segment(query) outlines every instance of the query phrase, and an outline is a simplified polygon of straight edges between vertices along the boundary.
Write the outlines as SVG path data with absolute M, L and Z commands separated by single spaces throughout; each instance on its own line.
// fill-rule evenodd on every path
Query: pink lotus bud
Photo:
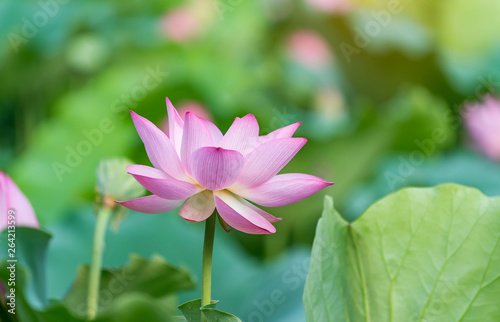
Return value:
M 29 226 L 38 228 L 39 224 L 32 207 L 30 203 L 26 197 L 10 177 L 1 171 L 0 172 L 0 231 L 4 230 L 7 226 L 15 225 L 16 226 Z
M 328 45 L 321 36 L 313 32 L 305 30 L 295 31 L 289 38 L 287 46 L 288 48 L 288 52 L 291 58 L 298 63 L 312 69 L 321 69 L 327 66 L 332 61 L 332 55 Z
M 467 128 L 477 148 L 493 160 L 500 161 L 500 100 L 492 96 L 489 95 L 484 98 L 482 102 L 474 103 L 466 105 L 464 115 Z

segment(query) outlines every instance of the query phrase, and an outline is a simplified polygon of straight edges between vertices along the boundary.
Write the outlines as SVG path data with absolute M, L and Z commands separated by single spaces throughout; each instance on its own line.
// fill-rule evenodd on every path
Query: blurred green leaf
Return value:
M 8 250 L 9 239 L 13 237 L 11 233 L 10 237 L 7 230 L 2 231 L 0 235 L 0 260 L 17 260 L 16 265 L 22 266 L 26 274 L 26 279 L 23 293 L 30 305 L 39 309 L 43 308 L 47 304 L 46 289 L 46 270 L 47 248 L 52 235 L 44 231 L 29 227 L 22 227 L 20 226 L 15 229 L 14 239 L 15 249 L 14 258 L 8 257 Z
M 154 256 L 151 260 L 147 260 L 137 255 L 131 255 L 129 264 L 123 268 L 111 270 L 102 270 L 99 295 L 99 310 L 103 311 L 123 295 L 130 293 L 138 292 L 142 294 L 146 294 L 154 298 L 161 297 L 194 287 L 194 283 L 190 274 L 186 269 L 179 269 L 174 267 L 168 263 L 159 255 Z M 76 316 L 85 316 L 86 312 L 87 295 L 88 287 L 88 276 L 89 270 L 88 266 L 81 266 L 78 271 L 76 279 L 64 300 L 73 314 Z
M 16 310 L 15 321 L 32 322 L 72 322 L 83 321 L 72 316 L 65 307 L 57 303 L 52 302 L 49 304 L 46 299 L 46 267 L 47 247 L 52 235 L 48 234 L 47 232 L 29 227 L 16 227 L 15 242 L 16 246 L 15 279 L 15 284 L 9 285 L 9 270 L 0 270 L 0 280 L 3 280 L 10 294 L 11 287 L 15 289 L 15 296 Z M 7 254 L 7 243 L 1 242 L 0 249 L 2 254 Z M 5 259 L 0 260 L 2 267 L 7 267 L 13 262 L 8 262 Z M 0 240 L 7 240 L 7 229 L 0 234 Z
M 132 256 L 130 265 L 120 270 L 108 271 L 103 271 L 103 275 L 100 295 L 101 304 L 106 308 L 96 321 L 103 322 L 133 322 L 141 320 L 156 322 L 167 322 L 172 321 L 176 310 L 176 300 L 173 293 L 193 287 L 194 283 L 186 270 L 174 268 L 158 256 L 149 261 L 136 256 Z M 6 269 L 0 270 L 0 279 L 7 287 L 9 296 L 11 288 L 15 289 L 15 321 L 32 322 L 80 322 L 85 321 L 86 310 L 87 268 L 81 269 L 76 281 L 64 302 L 60 301 L 53 301 L 43 309 L 35 308 L 32 302 L 27 299 L 29 282 L 34 284 L 34 277 L 41 279 L 40 284 L 45 284 L 43 261 L 36 261 L 40 254 L 36 253 L 37 247 L 43 247 L 44 254 L 46 244 L 50 235 L 42 231 L 25 227 L 16 227 L 22 234 L 16 234 L 17 239 L 22 241 L 24 246 L 20 247 L 20 241 L 16 250 L 23 249 L 28 244 L 35 247 L 30 248 L 31 252 L 23 252 L 23 257 L 19 256 L 15 266 L 15 284 L 9 285 L 10 271 Z M 12 263 L 5 260 L 0 260 L 1 267 L 7 267 Z M 39 269 L 33 277 L 32 269 L 34 261 Z M 0 302 L 1 310 L 9 310 L 9 306 L 5 307 Z M 4 320 L 9 321 L 12 316 L 7 315 Z M 39 246 L 35 246 L 37 241 L 41 242 Z
M 78 318 L 72 315 L 68 309 L 62 301 L 52 300 L 51 304 L 46 311 L 40 313 L 42 318 L 37 321 L 42 322 L 78 322 L 89 321 L 87 320 Z
M 1 259 L 0 264 L 2 268 L 0 271 L 0 278 L 7 290 L 7 296 L 5 304 L 0 300 L 0 311 L 6 311 L 14 308 L 13 306 L 8 305 L 13 294 L 15 306 L 15 312 L 17 318 L 22 321 L 25 322 L 37 321 L 37 312 L 31 306 L 26 297 L 26 289 L 25 285 L 28 279 L 28 273 L 23 267 L 17 263 L 15 265 L 15 281 L 9 281 L 11 272 L 10 269 L 2 269 L 5 268 L 10 267 L 11 263 Z M 16 291 L 11 292 L 11 288 Z
M 337 320 L 341 321 L 373 319 L 382 320 L 443 320 L 478 321 L 500 319 L 500 310 L 497 300 L 500 296 L 500 250 L 498 246 L 500 242 L 500 198 L 489 198 L 473 188 L 451 184 L 447 184 L 432 188 L 411 188 L 402 190 L 383 199 L 371 206 L 364 215 L 350 225 L 334 210 L 331 197 L 325 198 L 325 207 L 322 218 L 319 223 L 311 257 L 311 265 L 304 293 L 304 303 L 308 320 L 315 321 Z
M 98 322 L 134 322 L 138 321 L 163 322 L 167 322 L 174 321 L 173 315 L 175 314 L 176 301 L 174 296 L 169 296 L 156 298 L 144 293 L 131 292 L 122 295 L 111 303 L 104 313 L 99 316 L 95 321 Z M 2 317 L 2 321 L 43 322 L 82 322 L 88 320 L 85 318 L 80 318 L 73 316 L 63 302 L 59 301 L 52 301 L 49 306 L 45 311 L 40 311 L 33 308 L 25 299 L 24 288 L 26 271 L 21 267 L 17 267 L 16 272 L 16 306 L 15 315 L 8 314 L 4 317 Z M 8 281 L 8 270 L 0 270 L 0 280 Z M 2 308 L 3 303 L 0 303 L 0 318 L 2 313 L 11 307 Z M 0 262 L 2 266 L 8 262 Z
M 174 297 L 169 296 L 161 298 L 156 298 L 143 293 L 128 293 L 117 298 L 107 310 L 100 316 L 96 320 L 96 322 L 134 322 L 138 321 L 159 322 L 168 322 L 175 321 L 174 315 L 175 313 L 175 304 Z
M 46 310 L 39 310 L 33 307 L 32 303 L 26 298 L 26 283 L 29 279 L 28 276 L 28 272 L 23 266 L 16 263 L 15 272 L 15 281 L 10 280 L 10 270 L 0 270 L 0 281 L 3 281 L 6 286 L 7 284 L 7 293 L 8 297 L 5 303 L 0 300 L 0 315 L 1 321 L 44 322 L 82 322 L 84 320 L 73 317 L 65 306 L 61 303 L 57 301 L 52 301 Z M 15 308 L 11 306 L 7 305 L 4 308 L 4 304 L 9 303 L 11 295 L 14 295 Z M 3 267 L 7 267 L 12 263 L 1 260 L 0 264 Z M 7 313 L 7 311 L 14 308 L 15 314 Z
M 222 300 L 218 305 L 219 309 L 236 315 L 243 320 L 251 320 L 254 315 L 261 314 L 259 304 L 268 303 L 274 290 L 279 290 L 282 294 L 279 302 L 273 303 L 274 308 L 271 316 L 263 316 L 264 321 L 285 322 L 298 318 L 303 320 L 302 292 L 308 267 L 309 247 L 294 247 L 271 261 L 257 261 L 246 253 L 239 244 L 234 242 L 233 236 L 237 231 L 226 232 L 218 226 L 216 233 L 213 260 L 212 285 L 214 297 Z M 106 248 L 103 258 L 103 267 L 119 267 L 127 265 L 130 253 L 136 253 L 148 258 L 157 252 L 174 265 L 188 267 L 195 277 L 201 276 L 201 263 L 204 223 L 191 223 L 182 219 L 174 212 L 154 215 L 132 212 L 122 223 L 118 233 L 109 232 L 106 236 Z M 80 246 L 92 243 L 92 235 L 95 222 L 91 205 L 76 212 L 60 223 L 51 225 L 47 228 L 55 235 L 51 244 L 49 258 L 49 274 L 48 283 L 50 296 L 56 298 L 64 297 L 74 279 L 74 274 L 81 263 L 90 260 L 90 248 Z M 177 294 L 181 303 L 200 296 L 201 288 L 199 282 L 195 289 Z M 148 227 L 141 230 L 137 227 Z M 171 245 L 182 245 L 175 248 Z M 255 301 L 248 301 L 249 297 Z

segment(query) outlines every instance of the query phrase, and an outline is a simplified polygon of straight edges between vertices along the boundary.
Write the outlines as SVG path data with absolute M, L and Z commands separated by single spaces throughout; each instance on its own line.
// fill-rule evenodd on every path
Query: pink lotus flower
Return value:
M 128 208 L 145 213 L 163 213 L 174 209 L 182 205 L 179 215 L 188 221 L 199 222 L 208 218 L 216 209 L 223 220 L 233 228 L 251 234 L 268 234 L 276 231 L 272 223 L 280 220 L 249 202 L 268 207 L 284 206 L 301 200 L 332 184 L 320 178 L 311 175 L 294 173 L 276 175 L 303 146 L 307 140 L 303 138 L 291 138 L 300 123 L 289 125 L 264 136 L 259 136 L 259 126 L 254 116 L 250 114 L 235 120 L 224 136 L 213 123 L 188 112 L 184 122 L 167 98 L 167 108 L 169 120 L 169 136 L 165 134 L 151 122 L 131 111 L 132 118 L 154 168 L 142 165 L 130 165 L 126 169 L 137 181 L 154 195 L 118 202 Z
M 494 160 L 500 161 L 500 100 L 492 96 L 486 96 L 482 102 L 468 105 L 464 113 L 466 125 L 477 147 L 489 157 Z
M 9 210 L 12 210 L 16 226 L 29 226 L 38 228 L 39 224 L 32 207 L 30 203 L 26 197 L 10 177 L 1 171 L 0 172 L 0 226 L 0 231 L 4 230 L 7 226 L 10 226 L 8 217 L 10 213 Z

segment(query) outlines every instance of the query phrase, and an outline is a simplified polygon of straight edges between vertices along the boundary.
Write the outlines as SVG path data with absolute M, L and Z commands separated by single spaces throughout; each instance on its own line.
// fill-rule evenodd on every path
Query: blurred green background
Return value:
M 296 204 L 269 211 L 284 220 L 276 224 L 277 233 L 269 236 L 253 236 L 234 231 L 227 234 L 217 231 L 220 244 L 215 256 L 228 265 L 215 265 L 214 294 L 226 300 L 227 310 L 245 319 L 259 307 L 246 297 L 264 300 L 272 289 L 283 289 L 288 299 L 270 317 L 261 312 L 264 321 L 290 321 L 290 315 L 300 321 L 303 314 L 300 305 L 308 255 L 325 193 L 334 197 L 336 207 L 348 220 L 354 220 L 374 201 L 404 186 L 430 186 L 445 182 L 455 182 L 476 187 L 488 195 L 500 195 L 500 165 L 473 149 L 460 112 L 465 101 L 477 101 L 486 93 L 500 90 L 500 18 L 500 2 L 493 0 L 424 0 L 420 1 L 400 0 L 273 0 L 149 1 L 3 0 L 0 4 L 0 145 L 0 168 L 11 176 L 31 201 L 42 226 L 55 235 L 49 255 L 49 296 L 62 297 L 74 277 L 77 263 L 89 262 L 93 217 L 92 203 L 95 196 L 95 170 L 100 158 L 126 156 L 140 164 L 150 164 L 127 111 L 133 110 L 162 127 L 166 119 L 165 96 L 179 109 L 197 106 L 225 132 L 235 117 L 254 113 L 264 133 L 301 120 L 302 124 L 296 134 L 310 140 L 283 171 L 310 173 L 337 183 L 332 187 Z M 185 264 L 197 275 L 201 261 L 201 225 L 184 223 L 175 213 L 161 215 L 130 214 L 117 234 L 109 233 L 104 265 L 123 265 L 132 251 L 145 256 L 158 252 L 176 264 Z M 305 267 L 300 273 L 286 273 L 297 263 Z M 184 244 L 189 251 L 175 250 Z M 234 284 L 223 283 L 228 275 Z

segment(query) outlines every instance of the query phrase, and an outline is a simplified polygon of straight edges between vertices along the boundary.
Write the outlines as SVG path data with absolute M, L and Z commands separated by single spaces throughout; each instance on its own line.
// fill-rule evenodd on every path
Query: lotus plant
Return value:
M 255 206 L 276 207 L 283 206 L 297 202 L 334 183 L 332 183 L 311 175 L 297 173 L 277 174 L 306 143 L 307 139 L 291 137 L 301 123 L 292 124 L 265 135 L 259 137 L 259 126 L 255 117 L 249 114 L 241 118 L 236 118 L 225 135 L 211 122 L 187 111 L 184 121 L 168 99 L 166 98 L 169 127 L 168 136 L 148 120 L 131 111 L 132 119 L 153 167 L 142 165 L 130 165 L 126 169 L 138 182 L 153 194 L 148 196 L 126 201 L 118 201 L 125 207 L 142 213 L 163 213 L 180 207 L 179 215 L 187 221 L 196 222 L 206 221 L 202 284 L 202 305 L 210 304 L 210 279 L 212 250 L 216 213 L 216 209 L 223 225 L 251 234 L 270 234 L 276 231 L 272 223 L 282 220 Z
M 139 196 L 144 193 L 144 189 L 133 179 L 122 171 L 123 167 L 131 164 L 130 160 L 123 158 L 111 158 L 102 160 L 99 162 L 96 173 L 97 179 L 97 194 L 95 211 L 96 213 L 96 221 L 93 239 L 91 263 L 90 265 L 88 289 L 87 296 L 87 316 L 89 320 L 93 320 L 96 316 L 98 311 L 99 291 L 101 275 L 102 259 L 105 236 L 109 220 L 113 218 L 116 230 L 120 220 L 125 214 L 123 210 L 128 211 L 125 208 L 121 209 L 112 201 L 119 199 L 133 198 Z

